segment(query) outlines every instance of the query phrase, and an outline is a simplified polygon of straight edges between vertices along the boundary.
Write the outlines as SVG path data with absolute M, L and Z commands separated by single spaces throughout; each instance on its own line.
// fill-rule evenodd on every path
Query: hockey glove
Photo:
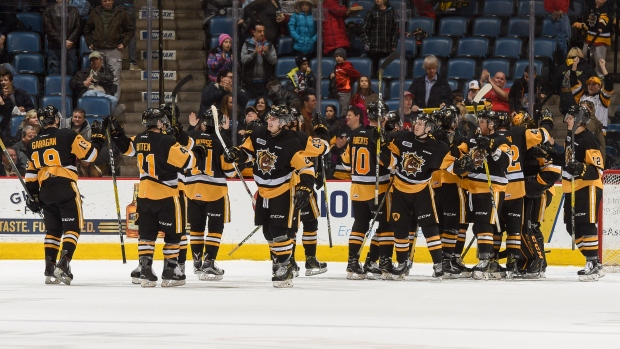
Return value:
M 295 192 L 293 204 L 295 209 L 298 210 L 305 206 L 309 203 L 311 192 L 312 194 L 312 189 L 300 184 L 295 187 Z
M 176 140 L 178 138 L 181 132 L 182 130 L 183 132 L 183 125 L 179 123 L 171 125 L 172 133 Z
M 525 193 L 526 197 L 531 198 L 537 198 L 541 197 L 544 193 L 546 189 L 545 186 L 541 185 L 537 180 L 536 176 L 532 176 L 525 179 Z
M 584 175 L 582 174 L 585 174 L 586 170 L 586 166 L 584 163 L 573 161 L 572 161 L 566 164 L 566 171 L 570 174 L 575 177 L 579 177 Z
M 478 136 L 477 138 L 476 136 L 475 142 L 478 149 L 482 150 L 486 150 L 488 149 L 490 144 L 490 140 L 488 137 L 482 136 Z
M 453 169 L 454 173 L 460 176 L 461 176 L 467 172 L 471 171 L 475 168 L 473 160 L 470 155 L 464 155 L 460 158 L 455 160 L 453 167 Z
M 247 161 L 248 157 L 246 153 L 241 148 L 237 147 L 232 147 L 227 149 L 227 151 L 224 156 L 224 161 L 228 163 L 244 163 Z
M 373 128 L 372 135 L 372 139 L 374 143 L 380 142 L 380 146 L 383 147 L 387 144 L 386 138 L 384 133 L 383 130 L 384 129 L 378 130 L 377 128 Z
M 38 195 L 33 195 L 32 198 L 29 195 L 26 199 L 26 205 L 29 210 L 34 213 L 40 213 L 42 209 L 41 205 L 38 198 Z
M 321 124 L 314 126 L 314 131 L 317 137 L 323 139 L 321 140 L 329 141 L 330 139 L 329 131 L 328 130 L 326 126 L 322 124 Z
M 543 158 L 547 160 L 551 159 L 554 153 L 554 149 L 552 145 L 548 144 L 541 144 L 535 146 L 531 148 L 532 154 L 535 158 Z
M 103 120 L 103 130 L 106 130 L 109 126 L 110 128 L 110 135 L 112 138 L 116 138 L 122 134 L 124 134 L 124 130 L 122 124 L 116 119 L 117 118 L 113 116 L 111 117 L 105 117 Z
M 206 163 L 207 159 L 206 159 L 208 152 L 208 148 L 203 144 L 194 144 L 193 148 L 191 149 L 194 154 L 194 156 L 196 160 L 196 168 L 200 169 L 204 169 L 205 168 L 204 164 Z
M 101 145 L 105 143 L 107 139 L 105 132 L 106 131 L 102 124 L 100 120 L 95 120 L 91 125 L 91 141 L 95 142 L 97 141 L 101 142 Z

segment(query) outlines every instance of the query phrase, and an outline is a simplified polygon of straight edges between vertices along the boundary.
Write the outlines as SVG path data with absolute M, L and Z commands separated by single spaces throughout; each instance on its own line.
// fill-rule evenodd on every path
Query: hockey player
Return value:
M 451 168 L 455 158 L 449 152 L 448 146 L 443 142 L 437 140 L 430 136 L 437 126 L 428 114 L 420 114 L 415 121 L 413 132 L 404 131 L 393 134 L 388 148 L 392 153 L 396 168 L 391 197 L 391 204 L 389 220 L 394 229 L 395 247 L 398 264 L 392 272 L 393 277 L 401 280 L 407 269 L 407 259 L 409 255 L 409 238 L 411 216 L 415 215 L 417 223 L 420 227 L 426 239 L 428 248 L 433 261 L 433 277 L 439 278 L 443 277 L 441 238 L 439 232 L 438 219 L 435 207 L 433 191 L 431 185 L 431 176 L 435 170 Z
M 496 132 L 498 120 L 494 117 L 489 117 L 487 113 L 483 113 L 479 115 L 480 132 L 477 137 L 463 146 L 465 155 L 454 162 L 454 173 L 461 176 L 467 173 L 467 179 L 462 185 L 470 194 L 470 204 L 472 208 L 473 231 L 477 238 L 479 263 L 473 269 L 473 279 L 499 278 L 499 265 L 494 257 L 494 242 L 493 238 L 497 215 L 501 208 L 504 198 L 504 192 L 507 184 L 506 171 L 510 163 L 510 144 L 507 139 Z
M 86 141 L 83 137 L 71 129 L 59 129 L 60 115 L 55 107 L 48 106 L 38 110 L 37 115 L 42 131 L 28 143 L 27 154 L 29 160 L 25 178 L 27 188 L 32 198 L 26 201 L 27 207 L 34 213 L 43 212 L 44 221 L 47 231 L 44 242 L 45 258 L 45 284 L 53 284 L 64 283 L 69 286 L 73 278 L 70 266 L 70 262 L 76 249 L 81 230 L 84 225 L 81 198 L 77 185 L 78 174 L 75 165 L 77 159 L 93 163 L 106 139 L 100 122 L 96 121 L 91 124 L 91 142 Z M 56 263 L 59 250 L 61 250 L 60 260 Z
M 601 177 L 604 165 L 598 142 L 592 133 L 586 129 L 586 125 L 592 116 L 584 106 L 572 106 L 565 117 L 569 130 L 575 130 L 567 135 L 565 146 L 566 152 L 562 176 L 563 191 L 565 195 L 564 206 L 564 219 L 568 233 L 574 232 L 575 243 L 586 259 L 586 267 L 577 273 L 580 281 L 596 281 L 605 274 L 598 257 L 598 239 L 596 226 L 598 215 L 598 210 L 603 188 Z M 572 194 L 573 196 L 572 181 L 574 181 L 574 192 L 575 198 L 573 207 Z M 571 226 L 574 220 L 575 227 Z
M 207 281 L 222 280 L 225 271 L 215 264 L 225 224 L 230 222 L 230 205 L 226 177 L 232 178 L 236 174 L 232 165 L 223 161 L 224 149 L 232 146 L 232 142 L 226 136 L 222 135 L 225 145 L 221 144 L 215 133 L 214 115 L 209 108 L 202 117 L 198 129 L 189 133 L 195 143 L 204 145 L 208 151 L 203 168 L 194 168 L 185 174 L 185 192 L 187 196 L 187 218 L 190 225 L 190 244 L 195 272 L 200 280 Z M 225 121 L 224 115 L 218 111 L 219 126 Z M 205 228 L 208 220 L 208 231 L 205 237 Z
M 204 165 L 206 151 L 203 145 L 196 145 L 190 150 L 183 148 L 174 138 L 169 136 L 173 132 L 169 120 L 163 110 L 158 108 L 148 108 L 142 114 L 142 122 L 147 130 L 129 139 L 125 134 L 121 124 L 114 118 L 106 119 L 104 124 L 109 122 L 113 139 L 121 152 L 128 156 L 136 157 L 140 173 L 139 191 L 137 201 L 137 211 L 139 218 L 139 234 L 138 253 L 140 258 L 141 274 L 141 287 L 155 287 L 158 279 L 152 268 L 155 243 L 159 231 L 164 232 L 164 268 L 162 274 L 162 287 L 180 286 L 185 284 L 186 276 L 178 265 L 179 247 L 183 230 L 183 223 L 181 207 L 178 191 L 178 172 L 198 166 Z
M 310 199 L 314 182 L 314 171 L 311 162 L 301 154 L 305 145 L 300 144 L 298 137 L 291 131 L 286 129 L 291 117 L 288 111 L 275 107 L 267 115 L 267 126 L 255 129 L 240 147 L 231 147 L 225 158 L 226 162 L 244 163 L 251 158 L 255 158 L 253 171 L 254 179 L 258 187 L 258 192 L 255 211 L 255 225 L 263 225 L 263 232 L 275 257 L 272 278 L 273 286 L 277 288 L 292 287 L 294 270 L 290 260 L 293 247 L 293 240 L 288 236 L 289 230 L 295 227 L 296 222 L 295 211 L 307 205 Z
M 349 238 L 349 252 L 347 270 L 347 279 L 354 280 L 360 280 L 366 278 L 366 272 L 359 262 L 359 254 L 364 237 L 370 226 L 370 222 L 376 214 L 378 227 L 375 233 L 380 249 L 382 263 L 381 270 L 391 274 L 392 268 L 391 256 L 393 245 L 393 232 L 387 221 L 386 213 L 387 209 L 386 205 L 379 207 L 375 202 L 374 194 L 376 177 L 377 147 L 377 142 L 382 142 L 384 146 L 382 147 L 383 159 L 390 160 L 389 152 L 383 143 L 382 136 L 377 130 L 377 123 L 384 117 L 383 113 L 379 113 L 378 103 L 372 103 L 368 106 L 370 124 L 362 127 L 363 121 L 357 112 L 360 108 L 352 107 L 347 113 L 347 123 L 353 130 L 348 144 L 341 156 L 343 167 L 351 173 L 351 187 L 350 191 L 354 221 Z M 389 185 L 390 177 L 390 163 L 383 162 L 379 164 L 379 201 L 380 203 Z M 377 259 L 369 253 L 367 260 L 373 261 Z M 387 106 L 383 105 L 382 112 L 388 113 Z

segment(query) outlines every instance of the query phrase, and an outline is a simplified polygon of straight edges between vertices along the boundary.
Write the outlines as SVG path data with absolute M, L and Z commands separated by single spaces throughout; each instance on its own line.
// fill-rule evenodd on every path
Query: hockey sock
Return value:
M 444 258 L 451 258 L 454 253 L 455 248 L 457 241 L 458 235 L 459 235 L 457 230 L 444 230 L 441 236 L 442 249 Z
M 465 244 L 466 238 L 466 233 L 468 228 L 468 224 L 461 224 L 459 229 L 454 251 L 454 255 L 456 255 L 460 256 L 463 252 Z
M 422 232 L 425 237 L 428 249 L 434 263 L 442 263 L 442 246 L 441 239 L 439 235 L 439 229 L 437 225 L 431 225 L 422 227 Z
M 140 239 L 138 245 L 138 251 L 139 257 L 143 257 L 144 256 L 153 259 L 155 247 L 155 241 L 147 240 Z
M 278 263 L 282 263 L 286 262 L 290 259 L 293 249 L 293 240 L 289 238 L 286 234 L 275 237 L 271 245 L 272 250 L 276 257 Z
M 503 233 L 494 233 L 493 236 L 493 246 L 494 254 L 495 258 L 499 258 L 499 253 L 501 248 L 502 238 Z
M 349 257 L 352 258 L 356 258 L 358 254 L 361 247 L 361 245 L 364 239 L 365 233 L 352 231 L 349 237 Z
M 267 242 L 269 247 L 270 259 L 271 261 L 275 263 L 276 259 L 276 257 L 273 251 L 272 244 L 273 246 L 273 242 L 272 240 L 268 240 Z
M 366 260 L 369 260 L 375 262 L 379 259 L 380 253 L 380 247 L 377 236 L 373 234 L 373 237 L 371 241 L 369 251 L 366 257 Z
M 51 257 L 51 261 L 55 263 L 57 259 L 58 253 L 60 249 L 60 238 L 49 234 L 46 234 L 44 241 L 44 246 L 45 256 L 47 257 Z
M 519 234 L 513 234 L 509 233 L 507 236 L 506 241 L 506 249 L 508 253 L 508 258 L 512 254 L 513 256 L 517 256 L 520 254 L 521 244 L 521 235 Z
M 184 264 L 186 262 L 188 241 L 186 233 L 182 233 L 181 238 L 179 244 L 179 254 L 178 261 L 180 264 Z
M 409 235 L 410 233 L 408 228 L 404 227 L 396 226 L 394 230 L 394 248 L 396 252 L 396 259 L 398 263 L 404 263 L 409 256 L 410 246 Z
M 576 245 L 584 256 L 585 256 L 587 261 L 598 257 L 598 235 L 586 235 L 582 237 L 577 239 L 576 240 Z
M 376 232 L 376 234 L 379 244 L 380 255 L 388 257 L 391 259 L 392 257 L 394 242 L 394 232 L 391 231 L 387 232 Z
M 210 259 L 215 260 L 217 256 L 221 242 L 222 232 L 208 232 L 208 233 L 204 240 L 205 248 L 205 253 L 209 255 Z
M 194 260 L 198 261 L 201 260 L 203 255 L 205 246 L 204 239 L 204 232 L 200 232 L 190 231 L 190 236 L 189 238 L 190 242 L 190 246 Z
M 62 243 L 62 250 L 66 250 L 67 251 L 67 255 L 66 255 L 69 260 L 71 260 L 76 248 L 80 233 L 78 232 L 70 231 L 66 231 L 63 236 Z
M 180 247 L 178 243 L 165 243 L 163 250 L 164 259 L 175 260 L 173 261 L 178 261 L 179 254 L 180 250 Z
M 315 231 L 304 231 L 302 237 L 302 242 L 304 249 L 306 258 L 307 257 L 313 256 L 312 257 L 316 256 L 317 244 L 317 232 Z
M 478 253 L 481 254 L 483 253 L 487 254 L 492 255 L 494 254 L 493 239 L 493 234 L 490 232 L 482 232 L 476 234 L 478 246 Z
M 415 239 L 417 235 L 417 231 L 410 231 L 409 234 L 408 238 L 409 244 L 409 251 L 411 251 L 415 248 L 414 243 Z

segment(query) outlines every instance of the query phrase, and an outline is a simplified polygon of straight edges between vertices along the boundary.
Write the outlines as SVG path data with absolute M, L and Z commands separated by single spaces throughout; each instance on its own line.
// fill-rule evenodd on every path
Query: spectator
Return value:
M 25 127 L 30 125 L 34 127 L 37 135 L 40 131 L 40 125 L 38 120 L 37 111 L 34 109 L 32 109 L 28 111 L 27 110 L 26 114 L 17 131 L 13 136 L 13 138 L 10 143 L 14 144 L 20 141 L 22 137 L 22 131 Z
M 60 65 L 61 59 L 61 49 L 63 44 L 66 48 L 67 60 L 67 74 L 71 75 L 75 73 L 77 66 L 76 47 L 81 34 L 80 16 L 76 7 L 66 5 L 68 15 L 66 16 L 66 42 L 61 44 L 62 36 L 62 25 L 61 20 L 62 8 L 61 8 L 63 0 L 56 0 L 56 4 L 49 5 L 45 10 L 43 14 L 44 28 L 48 44 L 47 55 L 47 66 L 49 74 L 61 74 L 61 69 Z
M 227 34 L 223 33 L 219 35 L 219 46 L 211 50 L 209 54 L 207 62 L 209 82 L 216 83 L 218 74 L 220 71 L 225 70 L 232 71 L 232 38 Z
M 100 53 L 94 50 L 89 56 L 90 67 L 79 70 L 70 81 L 70 87 L 76 97 L 93 96 L 105 97 L 110 100 L 112 109 L 116 107 L 118 100 L 115 94 L 117 91 L 117 86 L 114 82 L 114 76 L 103 67 L 102 57 Z
M 592 9 L 588 17 L 589 19 L 587 25 L 581 22 L 581 26 L 587 28 L 587 36 L 583 48 L 583 52 L 593 52 L 594 62 L 598 62 L 601 59 L 606 59 L 607 50 L 611 45 L 611 26 L 610 19 L 608 15 L 609 7 L 606 0 L 596 0 L 595 5 Z M 595 65 L 597 75 L 602 78 L 605 74 L 601 70 L 599 65 Z
M 268 98 L 265 96 L 259 96 L 255 101 L 253 106 L 257 112 L 257 115 L 261 122 L 265 122 L 266 115 L 267 115 L 271 108 L 270 107 L 268 102 Z
M 362 108 L 366 110 L 369 103 L 375 102 L 378 100 L 378 96 L 376 92 L 372 88 L 369 76 L 360 76 L 358 83 L 357 89 L 351 100 L 349 104 L 353 106 L 357 106 Z
M 433 6 L 434 2 L 426 0 L 413 0 L 414 6 L 417 11 L 418 16 L 423 17 L 427 17 L 431 18 L 436 19 L 436 13 Z
M 588 101 L 592 102 L 594 106 L 594 112 L 593 114 L 602 125 L 602 130 L 603 136 L 606 136 L 607 127 L 609 122 L 609 107 L 614 87 L 613 81 L 605 66 L 606 63 L 604 59 L 599 60 L 599 66 L 604 75 L 604 87 L 601 80 L 596 76 L 590 77 L 586 82 L 586 88 L 582 85 L 577 76 L 577 70 L 579 63 L 579 58 L 575 58 L 571 72 L 571 79 L 572 89 L 575 100 L 579 102 Z
M 583 86 L 585 86 L 588 79 L 596 74 L 594 70 L 584 57 L 582 50 L 576 47 L 574 47 L 569 50 L 566 61 L 559 66 L 550 82 L 549 89 L 550 93 L 558 94 L 560 97 L 559 109 L 561 114 L 565 115 L 570 107 L 576 104 L 572 91 L 572 84 L 570 78 L 572 66 L 575 58 L 578 57 L 579 61 L 576 72 L 576 76 Z
M 485 69 L 482 72 L 480 80 L 480 84 L 483 85 L 487 83 L 491 84 L 492 89 L 483 97 L 492 104 L 491 111 L 502 112 L 510 112 L 510 106 L 508 102 L 508 97 L 510 89 L 505 87 L 506 83 L 506 77 L 505 73 L 498 71 L 491 79 L 489 71 Z
M 101 0 L 102 5 L 97 7 L 91 11 L 89 18 L 84 28 L 84 36 L 89 49 L 99 51 L 101 55 L 106 55 L 106 66 L 112 73 L 114 77 L 114 82 L 117 83 L 116 97 L 120 97 L 120 76 L 122 65 L 121 51 L 125 49 L 130 43 L 135 34 L 135 27 L 124 8 L 120 6 L 114 7 L 114 0 Z
M 86 114 L 85 110 L 81 108 L 75 108 L 72 113 L 72 118 L 61 118 L 61 128 L 71 128 L 83 137 L 89 142 L 91 138 L 91 128 L 88 121 L 85 119 Z
M 0 136 L 7 144 L 12 135 L 10 131 L 11 125 L 11 119 L 14 117 L 20 117 L 26 114 L 26 111 L 34 109 L 34 105 L 30 96 L 27 92 L 21 89 L 13 87 L 13 74 L 6 69 L 0 67 L 0 118 Z
M 408 91 L 412 93 L 414 97 L 414 104 L 411 111 L 415 112 L 424 108 L 438 108 L 452 103 L 452 92 L 447 80 L 437 74 L 438 60 L 433 54 L 425 57 L 423 64 L 423 68 L 426 70 L 426 75 L 414 79 Z
M 347 56 L 346 52 L 342 47 L 334 51 L 334 57 L 336 61 L 336 65 L 334 71 L 330 76 L 330 79 L 335 79 L 340 103 L 341 113 L 345 113 L 348 109 L 350 104 L 352 84 L 354 80 L 358 79 L 361 75 L 353 66 L 350 62 L 346 61 Z
M 211 0 L 202 2 L 205 7 L 205 16 L 203 22 L 203 27 L 208 28 L 209 21 L 214 17 L 222 17 L 227 15 L 226 12 L 227 8 L 232 8 L 232 0 Z M 245 4 L 247 6 L 247 0 Z
M 252 32 L 253 36 L 247 39 L 243 45 L 241 53 L 242 73 L 242 78 L 251 97 L 256 97 L 267 93 L 265 85 L 266 80 L 273 76 L 275 63 L 276 64 L 277 59 L 275 47 L 269 41 L 265 39 L 265 25 L 261 22 L 255 22 Z M 263 0 L 256 0 L 253 4 L 257 2 Z
M 278 79 L 275 78 L 270 80 L 267 84 L 268 96 L 272 101 L 274 105 L 280 105 L 284 104 L 289 108 L 299 104 L 299 96 L 292 91 L 283 87 Z
M 529 65 L 525 69 L 522 77 L 515 81 L 509 91 L 508 99 L 511 115 L 511 117 L 518 112 L 529 109 L 529 83 L 531 80 L 529 76 Z M 542 108 L 541 102 L 546 97 L 542 92 L 542 85 L 538 76 L 536 67 L 534 67 L 534 89 L 535 93 L 534 104 L 534 110 L 537 111 L 534 116 L 536 124 L 538 124 L 539 112 Z
M 128 51 L 129 65 L 129 70 L 141 70 L 137 63 L 136 40 L 135 33 L 129 42 L 129 44 L 127 47 Z M 134 0 L 115 0 L 115 4 L 123 7 L 128 15 L 135 30 L 137 20 L 135 8 Z
M 0 176 L 4 176 L 15 177 L 18 175 L 14 170 L 4 152 L 2 152 L 2 165 L 3 165 L 0 169 Z M 20 168 L 18 165 L 18 160 L 16 150 L 11 147 L 7 148 L 7 152 L 21 175 L 25 174 L 25 168 Z
M 269 42 L 277 45 L 278 40 L 280 36 L 285 30 L 284 24 L 286 24 L 287 19 L 285 14 L 283 13 L 279 0 L 256 0 L 244 8 L 244 23 L 247 23 L 251 29 L 255 31 L 255 27 L 256 23 L 260 23 L 263 27 L 264 38 Z
M 544 7 L 548 17 L 555 26 L 556 32 L 557 45 L 560 57 L 566 57 L 568 52 L 568 44 L 571 33 L 570 21 L 568 15 L 570 0 L 544 0 Z
M 256 120 L 260 123 L 260 119 L 258 118 L 258 114 L 256 110 L 253 106 L 249 106 L 245 108 L 244 112 L 245 116 L 243 122 L 239 124 L 243 124 L 243 128 L 239 126 L 238 135 L 238 140 L 237 144 L 242 144 L 243 139 L 245 138 L 248 130 L 248 126 L 251 121 Z
M 473 80 L 468 83 L 468 91 L 467 96 L 464 102 L 465 105 L 473 105 L 473 100 L 480 89 L 480 84 L 477 80 Z
M 27 168 L 29 159 L 27 153 L 27 147 L 30 142 L 37 134 L 37 130 L 33 126 L 27 125 L 22 129 L 21 134 L 21 140 L 16 143 L 12 147 L 16 152 L 18 161 L 17 161 L 16 165 L 20 171 L 21 176 L 25 175 L 25 170 Z M 23 172 L 21 171 L 22 167 L 24 170 Z
M 303 96 L 301 101 L 302 105 L 300 112 L 304 119 L 303 124 L 299 126 L 299 130 L 309 135 L 314 137 L 315 135 L 312 124 L 312 118 L 316 112 L 317 102 L 316 95 L 308 93 Z
M 403 118 L 403 128 L 412 132 L 415 119 L 418 116 L 412 110 L 414 97 L 411 92 L 405 90 L 404 92 L 403 105 L 403 109 L 404 113 Z
M 325 0 L 323 3 L 323 7 L 325 14 L 323 17 L 323 54 L 326 56 L 331 56 L 337 48 L 350 48 L 350 43 L 347 34 L 344 20 L 348 17 L 351 11 L 345 6 L 340 4 L 338 0 Z
M 343 119 L 338 117 L 337 110 L 336 106 L 330 104 L 325 107 L 325 115 L 326 125 L 330 134 L 330 138 L 338 135 L 341 129 L 345 124 Z
M 315 94 L 316 76 L 311 70 L 309 63 L 308 57 L 304 55 L 298 55 L 295 60 L 297 67 L 292 69 L 287 75 L 292 85 L 295 92 L 300 96 L 307 92 Z
M 219 106 L 225 94 L 232 93 L 232 83 L 233 73 L 229 70 L 223 69 L 225 70 L 220 70 L 217 76 L 215 84 L 208 84 L 204 89 L 202 93 L 200 107 L 198 115 L 201 118 L 206 111 L 213 105 Z
M 225 95 L 222 99 L 220 104 L 220 108 L 219 108 L 223 115 L 225 121 L 220 125 L 222 129 L 223 134 L 225 134 L 228 138 L 232 140 L 232 132 L 233 122 L 238 122 L 238 118 L 232 115 L 233 103 L 233 97 L 230 93 Z
M 375 76 L 378 71 L 380 58 L 388 56 L 396 47 L 398 36 L 398 24 L 395 9 L 390 5 L 388 0 L 375 0 L 375 5 L 366 15 L 363 27 L 363 40 L 368 56 L 373 62 L 373 69 Z
M 297 0 L 295 3 L 295 11 L 291 16 L 289 20 L 288 25 L 290 35 L 293 39 L 293 48 L 296 55 L 311 55 L 315 50 L 317 38 L 316 37 L 316 30 L 311 10 L 313 5 L 312 0 Z

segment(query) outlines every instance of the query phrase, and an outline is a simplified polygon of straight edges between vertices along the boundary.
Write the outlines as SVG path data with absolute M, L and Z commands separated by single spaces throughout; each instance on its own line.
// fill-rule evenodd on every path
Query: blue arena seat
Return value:
M 46 75 L 44 81 L 44 95 L 61 95 L 61 75 Z M 72 95 L 72 91 L 69 86 L 69 83 L 72 77 L 70 76 L 65 76 L 66 92 L 67 95 Z
M 11 121 L 10 126 L 11 137 L 16 135 L 22 122 L 24 119 L 24 117 L 11 117 Z
M 452 79 L 447 79 L 449 85 L 451 89 L 451 91 L 454 91 L 460 88 L 460 84 L 459 81 Z
M 55 107 L 60 111 L 61 109 L 62 97 L 59 95 L 46 95 L 48 96 L 43 96 L 41 99 L 40 105 L 44 107 L 50 105 L 51 105 Z M 71 96 L 66 96 L 65 101 L 67 114 L 70 114 L 73 109 L 72 100 Z
M 6 48 L 9 55 L 12 55 L 20 53 L 39 53 L 41 50 L 41 42 L 39 34 L 35 32 L 11 32 L 7 34 L 6 43 Z
M 508 0 L 499 0 L 495 1 L 485 1 L 483 9 L 483 15 L 493 15 L 505 17 L 511 17 L 514 13 L 514 1 Z
M 496 40 L 494 46 L 494 57 L 505 58 L 516 60 L 520 58 L 521 56 L 523 42 L 520 38 L 501 37 Z
M 476 60 L 469 58 L 455 58 L 449 60 L 447 66 L 447 79 L 465 80 L 469 80 L 473 79 L 476 74 Z
M 275 70 L 275 76 L 278 78 L 286 78 L 288 73 L 294 68 L 296 67 L 295 58 L 293 57 L 279 57 L 276 63 Z
M 556 35 L 556 30 L 555 26 L 551 21 L 549 18 L 545 18 L 542 23 L 541 32 L 539 36 L 542 37 L 546 37 L 555 38 L 557 34 Z
M 366 57 L 351 57 L 347 59 L 355 68 L 357 70 L 362 74 L 360 75 L 372 76 L 373 68 L 371 59 Z
M 209 44 L 209 49 L 211 49 L 215 48 L 219 46 L 219 35 L 215 35 L 211 36 Z
M 555 56 L 556 47 L 557 43 L 556 39 L 552 38 L 536 38 L 534 42 L 534 51 L 535 57 L 543 57 L 549 60 L 550 63 L 553 63 Z
M 81 35 L 80 38 L 79 56 L 81 56 L 86 54 L 90 54 L 92 51 L 88 46 L 85 39 L 84 35 Z
M 40 93 L 39 85 L 39 81 L 37 77 L 33 75 L 27 74 L 17 74 L 19 75 L 14 75 L 13 80 L 13 87 L 18 88 L 25 90 L 29 95 L 34 96 L 38 96 Z
M 211 36 L 220 34 L 225 33 L 232 36 L 233 32 L 233 17 L 228 17 L 219 16 L 209 19 L 209 33 Z
M 30 31 L 34 31 L 40 34 L 44 34 L 43 18 L 40 13 L 32 12 L 18 12 L 16 15 L 17 19 Z
M 82 55 L 79 63 L 80 65 L 80 69 L 84 69 L 90 66 L 89 57 L 89 55 L 87 54 L 83 55 Z
M 452 48 L 453 42 L 451 38 L 447 37 L 427 37 L 422 41 L 421 56 L 434 55 L 440 58 L 448 58 L 452 53 Z
M 400 81 L 398 80 L 394 80 L 389 83 L 389 98 L 392 99 L 397 99 L 399 98 L 400 90 Z M 412 83 L 413 81 L 412 79 L 408 79 L 403 82 L 404 91 L 408 91 L 407 90 Z
M 383 78 L 399 78 L 400 76 L 401 63 L 400 58 L 396 58 L 396 59 L 387 65 L 382 74 Z M 382 58 L 379 62 L 380 66 L 384 62 L 386 58 Z M 405 72 L 406 74 L 406 69 Z
M 523 59 L 524 60 L 519 60 L 515 62 L 514 70 L 514 74 L 513 75 L 515 79 L 522 77 L 524 72 L 525 72 L 526 67 L 529 66 L 529 60 Z M 542 72 L 543 68 L 543 62 L 539 60 L 535 60 L 533 65 L 537 68 L 537 73 L 539 76 Z
M 530 1 L 528 0 L 526 1 L 519 1 L 517 12 L 518 15 L 529 16 L 530 12 Z M 546 15 L 546 11 L 544 7 L 544 2 L 541 0 L 537 0 L 534 4 L 535 15 L 536 17 L 540 17 Z
M 480 58 L 486 58 L 489 48 L 489 39 L 485 37 L 465 37 L 459 39 L 457 43 L 457 50 L 456 55 L 457 57 Z
M 500 71 L 504 73 L 509 80 L 512 76 L 510 69 L 510 61 L 506 59 L 498 58 L 492 58 L 490 59 L 485 59 L 481 65 L 481 69 L 487 69 L 492 77 L 494 76 L 496 72 Z
M 530 25 L 529 24 L 529 18 L 525 17 L 512 17 L 508 20 L 507 27 L 506 36 L 509 37 L 528 38 L 529 36 Z
M 321 99 L 325 99 L 329 98 L 329 79 L 321 79 Z
M 323 57 L 321 61 L 321 71 L 322 77 L 327 78 L 334 70 L 336 63 L 334 59 L 330 57 Z M 317 60 L 318 59 L 314 58 L 310 60 L 310 65 L 312 72 L 316 73 L 317 75 L 318 70 L 317 69 Z M 318 79 L 318 74 L 317 77 Z
M 45 59 L 41 54 L 37 53 L 20 53 L 14 56 L 14 66 L 19 74 L 38 74 L 42 75 L 46 72 L 45 63 Z
M 417 43 L 415 39 L 413 38 L 405 38 L 405 54 L 407 58 L 411 57 L 412 58 L 416 56 L 417 52 Z M 398 43 L 397 41 L 397 46 L 396 51 L 400 51 L 401 44 L 399 39 Z
M 391 99 L 393 100 L 389 100 L 385 101 L 385 103 L 388 107 L 390 112 L 391 111 L 398 111 L 399 107 L 399 99 Z
M 78 107 L 84 109 L 87 117 L 101 117 L 106 116 L 111 114 L 111 104 L 110 100 L 104 97 L 98 97 L 90 96 L 88 97 L 82 97 L 78 99 Z
M 407 22 L 407 32 L 413 32 L 416 28 L 420 28 L 427 32 L 430 36 L 435 35 L 435 20 L 431 18 L 425 17 L 412 17 Z
M 283 36 L 279 38 L 279 40 L 277 50 L 277 54 L 278 58 L 285 56 L 289 56 L 293 54 L 293 38 L 289 36 Z
M 444 17 L 440 18 L 438 26 L 438 35 L 441 36 L 458 37 L 462 37 L 467 34 L 468 22 L 467 18 L 463 17 L 449 16 L 451 17 Z
M 495 38 L 499 37 L 501 33 L 502 21 L 499 17 L 492 16 L 490 17 L 479 17 L 474 19 L 473 23 L 472 32 L 472 36 L 482 36 L 490 38 Z

